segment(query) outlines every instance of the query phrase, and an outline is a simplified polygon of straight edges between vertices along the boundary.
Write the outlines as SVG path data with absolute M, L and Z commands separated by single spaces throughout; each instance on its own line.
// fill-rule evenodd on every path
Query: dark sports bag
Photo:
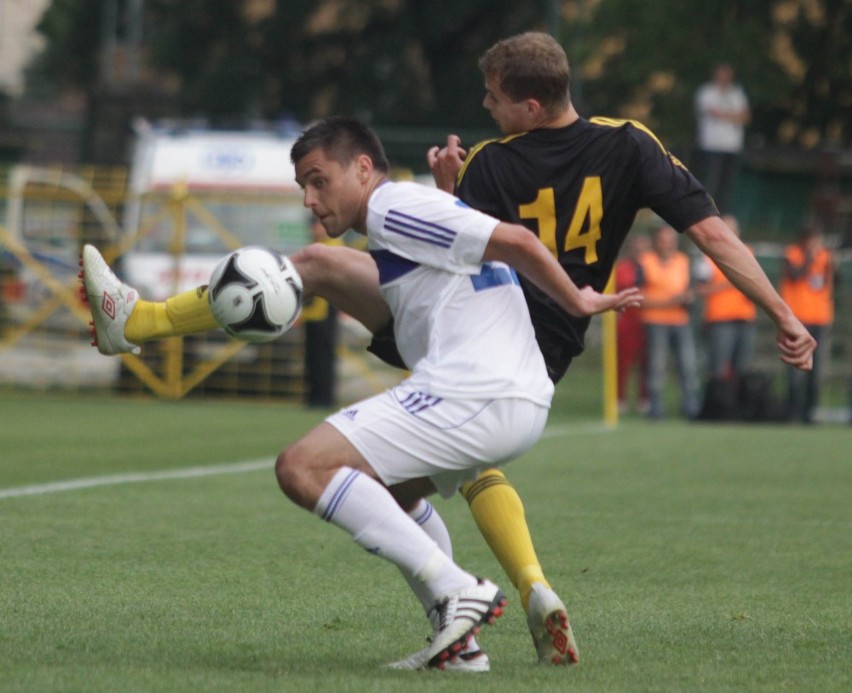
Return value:
M 752 372 L 744 375 L 739 379 L 738 387 L 740 418 L 745 421 L 761 422 L 786 421 L 788 417 L 785 405 L 775 394 L 771 377 L 763 373 Z
M 738 378 L 727 378 L 711 377 L 706 383 L 702 407 L 697 419 L 708 421 L 729 421 L 762 422 L 787 421 L 786 408 L 775 394 L 771 377 L 765 373 L 750 372 Z
M 736 379 L 730 378 L 710 377 L 706 383 L 701 410 L 696 418 L 700 420 L 711 421 L 730 421 L 735 420 L 739 417 L 738 390 L 738 383 Z

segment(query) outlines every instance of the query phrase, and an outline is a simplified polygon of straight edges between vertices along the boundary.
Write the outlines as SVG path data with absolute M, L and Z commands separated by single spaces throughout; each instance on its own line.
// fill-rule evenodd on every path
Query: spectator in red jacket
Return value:
M 617 387 L 619 411 L 623 413 L 629 409 L 628 392 L 631 375 L 635 373 L 636 390 L 638 410 L 643 413 L 647 412 L 648 406 L 647 371 L 647 353 L 644 327 L 638 309 L 627 309 L 617 315 Z M 650 249 L 650 239 L 646 236 L 635 232 L 628 236 L 623 256 L 614 267 L 616 291 L 641 284 L 641 267 L 638 261 L 640 256 Z

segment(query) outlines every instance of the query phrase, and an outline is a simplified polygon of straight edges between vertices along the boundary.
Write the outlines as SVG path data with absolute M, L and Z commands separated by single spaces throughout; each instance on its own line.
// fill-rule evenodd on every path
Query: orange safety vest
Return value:
M 725 287 L 707 295 L 705 301 L 704 319 L 707 323 L 734 321 L 755 321 L 757 314 L 756 306 L 743 294 L 736 288 L 731 286 L 727 278 L 715 263 L 708 258 L 711 269 L 711 276 L 707 283 L 708 286 L 719 285 L 726 285 Z
M 833 294 L 833 266 L 831 252 L 822 248 L 813 259 L 806 274 L 795 280 L 783 275 L 780 288 L 781 296 L 787 303 L 797 318 L 807 325 L 827 325 L 832 323 L 834 315 Z M 792 267 L 801 267 L 805 261 L 804 251 L 797 245 L 790 245 L 785 252 L 785 258 Z
M 687 291 L 690 285 L 690 271 L 688 255 L 678 251 L 664 262 L 655 252 L 647 252 L 640 257 L 639 262 L 643 271 L 642 292 L 647 302 L 665 301 Z M 641 308 L 641 318 L 643 323 L 682 325 L 689 323 L 689 312 L 683 305 L 665 308 Z

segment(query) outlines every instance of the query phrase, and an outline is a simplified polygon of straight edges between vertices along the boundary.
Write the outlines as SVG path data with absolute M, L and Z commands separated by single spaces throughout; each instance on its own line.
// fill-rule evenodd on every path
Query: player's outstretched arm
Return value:
M 802 370 L 811 370 L 816 342 L 775 289 L 755 257 L 742 242 L 719 217 L 709 217 L 688 228 L 687 234 L 699 248 L 715 262 L 732 284 L 762 309 L 775 323 L 777 330 L 776 341 L 782 361 Z
M 483 256 L 483 260 L 498 260 L 510 265 L 554 299 L 565 310 L 576 317 L 585 317 L 610 310 L 619 310 L 639 306 L 643 299 L 639 289 L 631 287 L 614 294 L 601 294 L 590 287 L 578 288 L 549 251 L 536 236 L 523 226 L 501 222 L 495 227 Z

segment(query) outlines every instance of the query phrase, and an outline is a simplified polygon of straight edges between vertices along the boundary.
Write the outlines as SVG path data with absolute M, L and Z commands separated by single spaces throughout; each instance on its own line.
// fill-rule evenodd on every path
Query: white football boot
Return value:
M 93 245 L 86 244 L 83 249 L 81 260 L 81 277 L 84 289 L 83 297 L 88 302 L 93 319 L 90 330 L 93 337 L 92 345 L 97 347 L 101 354 L 110 355 L 125 353 L 140 354 L 141 347 L 128 341 L 124 333 L 126 324 L 139 298 L 137 291 L 119 280 L 109 267 L 99 252 Z
M 579 663 L 579 653 L 568 618 L 565 606 L 553 590 L 540 583 L 533 583 L 527 611 L 527 622 L 537 651 L 540 664 L 568 665 Z
M 466 647 L 460 651 L 455 659 L 449 659 L 444 662 L 443 671 L 453 672 L 486 673 L 490 671 L 490 662 L 487 654 L 480 647 L 476 641 L 475 637 L 471 637 Z M 383 668 L 398 670 L 415 670 L 428 669 L 429 653 L 429 646 L 400 660 L 386 664 Z
M 443 671 L 484 673 L 490 671 L 490 664 L 488 656 L 480 647 L 476 641 L 475 637 L 471 637 L 465 647 L 459 652 L 457 657 L 445 661 Z M 384 668 L 398 670 L 411 670 L 428 669 L 429 653 L 429 646 L 400 660 L 384 665 Z M 433 629 L 433 636 L 426 639 L 430 642 L 434 639 L 434 635 L 440 627 L 440 612 L 437 606 L 432 606 L 427 615 Z
M 437 628 L 427 653 L 427 667 L 444 669 L 447 661 L 458 658 L 463 650 L 468 646 L 471 636 L 478 634 L 481 624 L 493 624 L 502 613 L 507 601 L 506 597 L 496 585 L 488 580 L 479 579 L 477 584 L 445 595 L 437 605 Z

